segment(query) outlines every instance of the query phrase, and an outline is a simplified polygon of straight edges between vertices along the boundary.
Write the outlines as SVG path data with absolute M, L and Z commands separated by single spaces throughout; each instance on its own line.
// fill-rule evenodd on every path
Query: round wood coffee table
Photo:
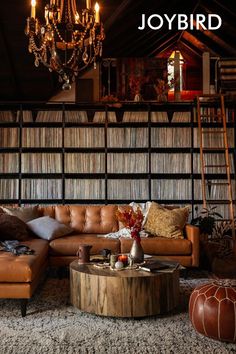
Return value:
M 96 268 L 92 263 L 83 264 L 79 264 L 77 260 L 70 264 L 70 280 L 71 302 L 74 306 L 83 311 L 103 316 L 126 317 L 141 317 L 166 313 L 174 308 L 178 305 L 179 295 L 179 271 L 175 270 L 167 272 L 151 273 L 138 270 L 127 270 L 117 271 L 106 268 L 107 269 Z

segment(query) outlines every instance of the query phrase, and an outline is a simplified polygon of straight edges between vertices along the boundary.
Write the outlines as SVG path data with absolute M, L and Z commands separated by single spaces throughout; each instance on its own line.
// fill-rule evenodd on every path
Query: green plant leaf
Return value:
M 223 218 L 223 216 L 217 212 L 214 212 L 213 215 L 215 216 L 219 216 L 217 217 Z

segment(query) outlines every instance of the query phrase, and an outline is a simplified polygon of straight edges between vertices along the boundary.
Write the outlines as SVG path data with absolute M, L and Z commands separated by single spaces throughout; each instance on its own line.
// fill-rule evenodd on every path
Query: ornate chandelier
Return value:
M 36 0 L 31 0 L 31 15 L 27 20 L 26 34 L 29 38 L 29 52 L 34 54 L 35 58 L 34 66 L 38 67 L 40 62 L 48 68 L 50 72 L 55 71 L 58 73 L 60 82 L 63 82 L 62 89 L 71 89 L 70 83 L 74 80 L 78 73 L 89 65 L 93 63 L 96 69 L 96 59 L 102 56 L 102 43 L 105 37 L 103 26 L 100 20 L 100 15 L 98 2 L 92 7 L 92 0 L 86 0 L 86 8 L 79 11 L 76 5 L 76 0 L 50 0 L 50 3 L 45 6 L 44 17 L 46 22 L 42 23 L 36 16 Z

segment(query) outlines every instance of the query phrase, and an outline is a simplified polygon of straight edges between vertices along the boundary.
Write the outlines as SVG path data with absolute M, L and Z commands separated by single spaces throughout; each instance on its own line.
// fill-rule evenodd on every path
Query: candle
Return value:
M 118 258 L 118 260 L 122 262 L 124 265 L 128 265 L 128 256 L 126 255 L 120 255 Z
M 36 16 L 36 0 L 32 0 L 31 3 L 31 18 L 35 18 Z
M 91 8 L 91 0 L 86 0 L 86 8 L 89 9 Z
M 99 5 L 97 2 L 95 5 L 95 22 L 98 23 L 100 22 L 100 16 L 99 9 Z

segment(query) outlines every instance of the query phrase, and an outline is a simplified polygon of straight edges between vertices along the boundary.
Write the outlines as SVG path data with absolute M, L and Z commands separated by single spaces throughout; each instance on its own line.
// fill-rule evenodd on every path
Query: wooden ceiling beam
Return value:
M 150 56 L 154 56 L 159 54 L 166 50 L 175 43 L 177 44 L 177 42 L 179 35 L 177 31 L 175 34 L 174 34 L 169 38 L 163 42 L 151 52 L 150 51 Z
M 221 3 L 217 0 L 213 0 L 213 2 L 217 4 L 217 5 L 223 9 L 236 19 L 236 15 L 235 11 L 233 11 L 223 4 Z M 233 0 L 231 3 L 234 2 Z
M 223 16 L 222 17 L 222 13 L 221 16 L 223 19 L 223 23 L 224 29 L 226 29 L 232 33 L 236 33 L 236 30 L 234 25 L 229 23 L 229 17 Z M 203 4 L 201 4 L 200 8 L 204 10 L 207 14 L 212 14 L 213 12 L 205 3 Z
M 218 44 L 219 46 L 223 48 L 227 51 L 232 55 L 236 55 L 236 49 L 232 47 L 232 46 L 228 44 L 222 39 L 217 35 L 211 31 L 207 30 L 203 30 L 200 25 L 200 27 L 199 31 L 205 36 L 209 38 L 214 42 Z M 196 28 L 196 22 L 194 19 L 193 23 L 195 28 Z
M 197 37 L 190 33 L 191 32 L 185 31 L 183 35 L 182 34 L 182 39 L 183 39 L 187 42 L 191 44 L 195 47 L 201 50 L 201 52 L 207 51 L 211 53 L 212 56 L 217 56 L 218 54 L 208 46 L 197 38 Z
M 123 0 L 116 10 L 110 15 L 106 21 L 105 20 L 104 26 L 107 32 L 109 29 L 116 21 L 121 15 L 122 18 L 122 14 L 125 10 L 132 2 L 132 0 Z
M 188 43 L 183 37 L 180 42 L 179 43 L 179 44 L 183 44 L 186 48 L 197 56 L 200 57 L 202 57 L 202 52 L 199 52 L 196 47 L 193 47 L 191 43 L 190 45 L 189 41 Z

